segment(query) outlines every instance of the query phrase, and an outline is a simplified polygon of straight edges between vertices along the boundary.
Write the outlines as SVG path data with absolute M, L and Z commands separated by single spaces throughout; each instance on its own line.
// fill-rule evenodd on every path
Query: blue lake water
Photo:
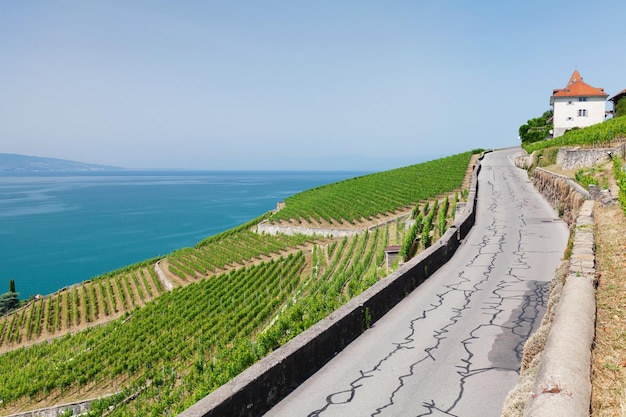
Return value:
M 32 174 L 20 176 L 0 172 L 0 293 L 8 291 L 9 280 L 14 279 L 21 299 L 37 293 L 48 294 L 68 285 L 147 259 L 167 254 L 176 249 L 190 246 L 207 237 L 241 224 L 275 208 L 277 202 L 303 190 L 364 174 L 359 172 L 191 172 L 120 171 L 120 172 Z

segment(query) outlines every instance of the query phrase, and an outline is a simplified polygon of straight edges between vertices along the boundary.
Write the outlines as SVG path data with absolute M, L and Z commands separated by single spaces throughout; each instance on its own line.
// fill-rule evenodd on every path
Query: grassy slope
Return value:
M 623 212 L 618 205 L 610 207 L 597 207 L 594 214 L 596 222 L 596 256 L 599 282 L 596 294 L 597 307 L 596 336 L 592 358 L 592 405 L 591 409 L 593 417 L 606 416 L 623 416 L 626 411 L 626 288 L 624 278 L 626 274 L 626 219 Z

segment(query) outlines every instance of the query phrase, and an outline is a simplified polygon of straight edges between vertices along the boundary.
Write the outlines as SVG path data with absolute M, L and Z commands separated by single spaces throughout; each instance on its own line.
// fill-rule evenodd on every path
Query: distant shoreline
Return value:
M 125 170 L 125 168 L 103 165 L 93 164 L 54 158 L 38 157 L 25 155 L 4 153 L 0 153 L 0 172 L 51 172 L 66 171 L 68 172 L 121 171 Z

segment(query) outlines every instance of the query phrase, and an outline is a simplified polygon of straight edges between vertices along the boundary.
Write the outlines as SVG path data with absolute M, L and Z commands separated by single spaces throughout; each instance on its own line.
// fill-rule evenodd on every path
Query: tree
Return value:
M 626 98 L 621 98 L 617 103 L 615 107 L 615 113 L 614 117 L 618 117 L 625 116 L 626 114 Z
M 553 114 L 553 110 L 548 110 L 542 114 L 542 116 L 528 120 L 526 124 L 519 127 L 518 133 L 523 144 L 535 142 L 546 139 L 549 135 L 550 130 L 553 128 L 551 121 Z
M 19 299 L 19 294 L 15 290 L 15 282 L 12 278 L 9 282 L 9 292 L 0 295 L 0 315 L 7 314 L 14 310 L 18 308 L 20 304 Z
M 8 292 L 0 295 L 0 315 L 8 314 L 19 307 L 19 297 L 18 293 L 14 292 Z

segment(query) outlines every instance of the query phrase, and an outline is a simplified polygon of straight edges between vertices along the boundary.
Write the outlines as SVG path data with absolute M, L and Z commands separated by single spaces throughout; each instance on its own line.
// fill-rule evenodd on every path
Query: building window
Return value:
M 587 101 L 587 97 L 579 97 L 578 101 L 581 102 L 585 102 Z
M 587 109 L 579 109 L 578 111 L 578 115 L 579 117 L 583 117 L 587 116 Z

